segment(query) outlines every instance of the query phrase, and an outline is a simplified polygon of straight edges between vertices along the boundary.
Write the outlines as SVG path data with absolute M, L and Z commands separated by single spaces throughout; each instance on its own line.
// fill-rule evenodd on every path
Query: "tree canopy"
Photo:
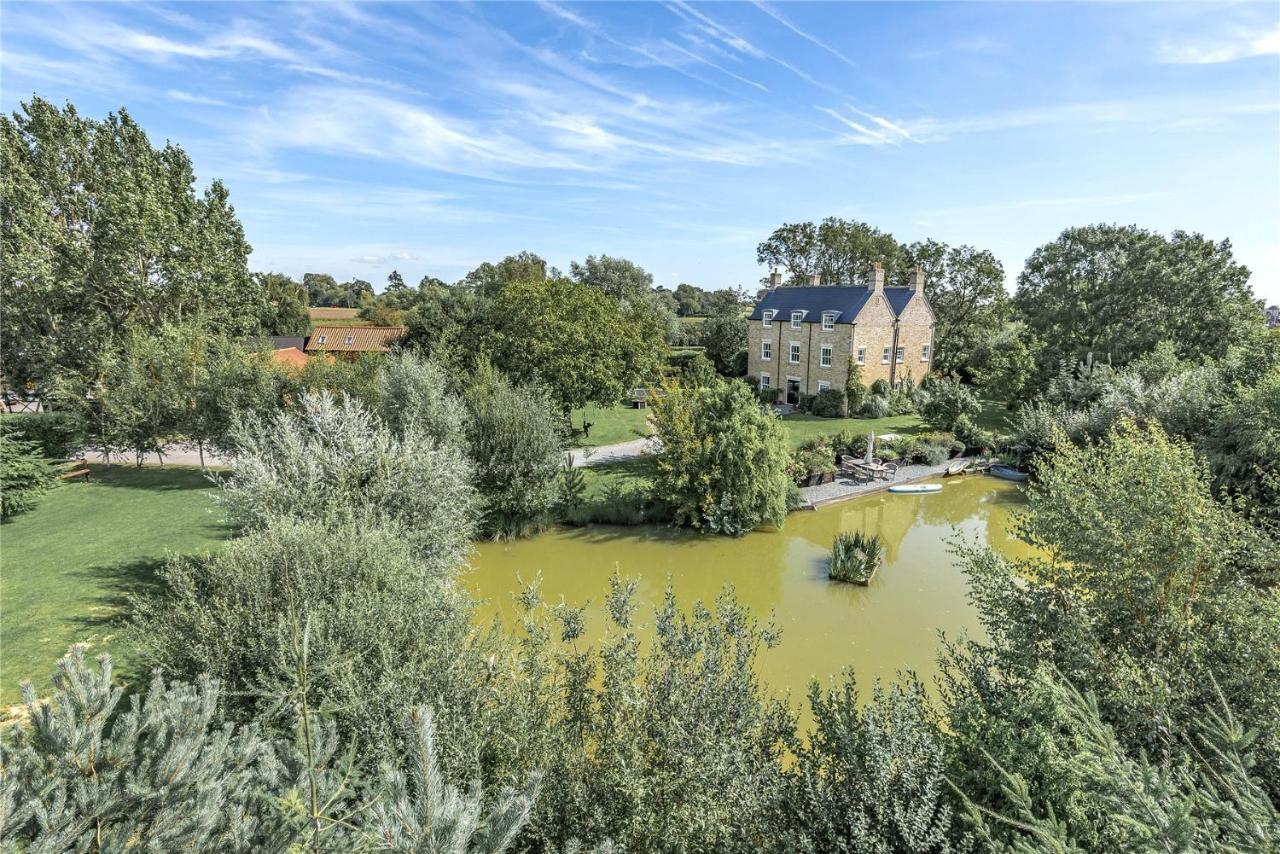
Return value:
M 720 382 L 704 388 L 670 387 L 665 398 L 657 398 L 652 406 L 655 429 L 662 443 L 656 461 L 655 495 L 673 506 L 675 522 L 713 532 L 739 536 L 763 524 L 782 525 L 786 513 L 790 485 L 786 471 L 789 454 L 786 432 L 775 415 L 760 404 L 752 388 L 740 381 Z
M 58 372 L 84 373 L 92 359 L 131 324 L 146 326 L 198 316 L 227 335 L 256 333 L 265 314 L 262 290 L 251 278 L 246 263 L 251 250 L 223 183 L 216 180 L 197 195 L 193 165 L 184 150 L 170 143 L 157 150 L 125 109 L 100 121 L 82 117 L 71 104 L 61 109 L 37 96 L 10 117 L 0 117 L 0 155 L 3 163 L 0 196 L 0 292 L 5 308 L 0 321 L 0 348 L 9 380 L 46 382 Z
M 592 403 L 608 407 L 618 402 L 629 386 L 655 381 L 664 345 L 662 337 L 636 323 L 617 301 L 600 289 L 566 279 L 517 282 L 504 287 L 488 308 L 489 326 L 486 339 L 495 364 L 519 384 L 546 387 L 565 412 Z
M 1019 278 L 1015 305 L 1030 331 L 1045 343 L 1040 353 L 1041 368 L 1052 373 L 1065 358 L 1076 362 L 1090 353 L 1121 366 L 1153 349 L 1160 341 L 1173 341 L 1181 358 L 1220 357 L 1263 324 L 1262 313 L 1249 285 L 1249 270 L 1235 260 L 1228 239 L 1216 243 L 1198 234 L 1178 230 L 1167 236 L 1137 227 L 1101 224 L 1067 229 L 1057 239 L 1034 250 Z
M 812 274 L 819 273 L 823 284 L 852 284 L 866 279 L 876 261 L 884 265 L 887 284 L 908 284 L 910 270 L 909 261 L 903 246 L 891 235 L 863 222 L 828 217 L 821 222 L 786 223 L 777 229 L 757 247 L 757 263 L 786 269 L 790 285 L 809 286 Z

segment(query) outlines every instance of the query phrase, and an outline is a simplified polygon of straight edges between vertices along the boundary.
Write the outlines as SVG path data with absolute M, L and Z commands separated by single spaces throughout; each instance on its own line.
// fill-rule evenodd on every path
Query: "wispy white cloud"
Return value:
M 226 101 L 219 99 L 175 89 L 168 89 L 165 94 L 169 99 L 183 103 L 198 105 L 214 106 L 225 107 L 230 105 Z
M 855 132 L 855 136 L 847 137 L 847 141 L 852 143 L 873 145 L 884 144 L 893 144 L 897 141 L 886 133 L 866 126 L 853 120 L 833 109 L 817 105 L 817 110 L 826 114 Z
M 885 118 L 859 109 L 851 105 L 845 105 L 848 110 L 869 120 L 882 129 L 910 141 L 915 141 L 909 132 L 899 125 Z
M 353 263 L 382 266 L 390 263 L 415 261 L 420 260 L 420 255 L 409 251 L 402 250 L 380 255 L 367 254 L 354 257 L 349 260 Z
M 1056 105 L 949 118 L 921 117 L 897 122 L 918 142 L 940 142 L 958 135 L 1007 131 L 1050 126 L 1068 126 L 1080 130 L 1134 124 L 1171 127 L 1176 124 L 1193 125 L 1218 121 L 1235 116 L 1280 112 L 1280 104 L 1263 102 L 1189 102 L 1185 100 L 1152 99 L 1144 101 L 1104 101 Z
M 679 63 L 660 55 L 654 48 L 642 43 L 630 42 L 615 37 L 599 24 L 551 0 L 539 0 L 538 6 L 551 15 L 568 22 L 618 48 L 641 57 L 651 63 L 674 71 L 688 78 L 731 95 L 737 94 L 690 72 Z M 758 83 L 728 70 L 696 54 L 665 40 L 660 41 L 661 46 L 685 58 L 711 67 L 733 78 L 763 91 L 768 90 Z
M 795 34 L 824 50 L 852 68 L 858 68 L 857 64 L 842 53 L 816 37 L 801 29 L 780 13 L 762 0 L 752 0 L 754 6 L 780 23 Z
M 1241 30 L 1225 38 L 1218 38 L 1194 43 L 1165 41 L 1160 47 L 1157 55 L 1162 62 L 1174 64 L 1220 64 L 1255 57 L 1280 55 L 1280 26 L 1265 30 Z
M 209 60 L 249 56 L 279 61 L 302 62 L 298 54 L 268 38 L 238 27 L 193 41 L 184 41 L 111 23 L 101 23 L 94 27 L 77 29 L 76 38 L 87 36 L 90 30 L 97 32 L 88 36 L 90 42 L 118 53 L 124 53 L 163 60 L 177 57 Z
M 589 170 L 596 168 L 563 153 L 546 150 L 500 128 L 450 116 L 369 90 L 349 88 L 307 87 L 291 91 L 281 107 L 258 111 L 244 133 L 252 144 L 269 149 L 309 149 L 338 154 L 401 162 L 452 173 L 497 179 L 506 168 Z
M 738 74 L 706 58 L 665 39 L 662 43 L 670 49 L 699 63 L 704 64 L 734 79 L 751 86 L 763 92 L 769 91 L 765 85 Z
M 715 21 L 682 0 L 674 0 L 665 6 L 678 16 L 692 23 L 705 34 L 738 52 L 754 59 L 770 61 L 789 71 L 796 76 L 816 87 L 839 94 L 839 89 L 824 81 L 818 79 L 791 63 L 758 47 L 747 39 Z

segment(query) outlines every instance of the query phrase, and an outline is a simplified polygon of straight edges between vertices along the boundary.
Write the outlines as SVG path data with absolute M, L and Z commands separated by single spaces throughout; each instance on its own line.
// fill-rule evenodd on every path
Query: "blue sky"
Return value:
M 1230 238 L 1261 296 L 1280 302 L 1280 5 L 1266 4 L 910 4 L 676 3 L 385 4 L 305 3 L 3 4 L 3 108 L 9 112 L 34 92 L 96 116 L 125 105 L 158 143 L 170 138 L 192 154 L 200 179 L 224 178 L 254 247 L 253 269 L 358 276 L 381 286 L 394 266 L 411 282 L 428 273 L 452 281 L 480 262 L 529 248 L 562 267 L 589 254 L 622 255 L 645 266 L 660 284 L 754 285 L 766 271 L 755 265 L 755 245 L 783 222 L 838 216 L 865 220 L 907 241 L 928 237 L 992 249 L 1013 278 L 1030 252 L 1070 225 L 1107 221 Z

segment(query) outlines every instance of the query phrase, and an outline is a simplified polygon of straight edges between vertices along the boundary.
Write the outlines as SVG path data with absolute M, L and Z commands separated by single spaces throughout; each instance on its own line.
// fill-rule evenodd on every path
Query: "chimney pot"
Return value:
M 782 283 L 782 276 L 779 270 L 775 268 L 770 275 L 770 288 L 778 288 Z
M 820 286 L 822 282 L 821 272 L 815 272 L 811 274 L 811 286 Z

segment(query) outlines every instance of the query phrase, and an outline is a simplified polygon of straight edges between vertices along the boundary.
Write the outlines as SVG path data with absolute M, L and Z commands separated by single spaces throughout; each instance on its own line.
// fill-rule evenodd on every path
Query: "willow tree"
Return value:
M 662 448 L 656 459 L 654 494 L 672 505 L 675 522 L 717 533 L 739 536 L 763 524 L 783 525 L 791 486 L 785 470 L 789 455 L 786 433 L 777 417 L 761 405 L 752 389 L 745 383 L 733 381 L 702 388 L 671 387 L 665 397 L 655 400 L 652 417 Z

